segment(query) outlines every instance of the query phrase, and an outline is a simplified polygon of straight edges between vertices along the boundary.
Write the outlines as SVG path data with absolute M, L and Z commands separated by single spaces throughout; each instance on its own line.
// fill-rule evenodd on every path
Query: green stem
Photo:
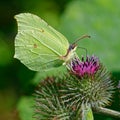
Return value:
M 93 111 L 97 113 L 106 115 L 111 116 L 116 118 L 120 118 L 120 112 L 106 108 L 98 107 L 94 108 L 93 107 Z

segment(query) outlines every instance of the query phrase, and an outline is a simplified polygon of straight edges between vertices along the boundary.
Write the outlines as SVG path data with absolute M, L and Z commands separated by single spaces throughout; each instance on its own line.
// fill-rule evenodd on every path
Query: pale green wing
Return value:
M 61 61 L 59 57 L 65 55 L 69 46 L 69 44 L 67 40 L 62 34 L 58 32 L 50 26 L 44 21 L 40 18 L 36 16 L 29 13 L 24 13 L 16 16 L 14 17 L 17 19 L 18 25 L 18 33 L 15 39 L 15 55 L 14 57 L 18 59 L 30 69 L 32 70 L 39 71 L 42 69 L 47 69 L 61 65 L 65 61 Z

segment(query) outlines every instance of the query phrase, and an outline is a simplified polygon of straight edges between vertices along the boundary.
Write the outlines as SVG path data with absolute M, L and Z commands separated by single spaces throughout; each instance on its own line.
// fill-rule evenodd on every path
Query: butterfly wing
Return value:
M 15 42 L 15 53 L 14 57 L 18 59 L 25 65 L 30 69 L 35 71 L 39 71 L 42 69 L 47 69 L 61 65 L 64 61 L 60 60 L 60 56 L 61 56 L 65 55 L 69 46 L 69 44 L 67 40 L 63 35 L 47 24 L 47 23 L 37 16 L 29 13 L 21 13 L 23 14 L 16 15 L 15 18 L 17 20 L 18 24 L 18 34 L 16 35 Z

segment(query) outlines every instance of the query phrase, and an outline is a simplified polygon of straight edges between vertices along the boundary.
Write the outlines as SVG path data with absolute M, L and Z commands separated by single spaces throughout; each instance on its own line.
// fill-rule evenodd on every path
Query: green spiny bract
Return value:
M 36 89 L 35 100 L 35 112 L 34 117 L 38 120 L 64 120 L 62 119 L 66 120 L 70 120 L 70 113 L 71 115 L 70 109 L 67 109 L 61 98 L 60 99 L 61 93 L 58 91 L 62 88 L 61 87 L 64 83 L 64 81 L 55 77 L 49 77 L 44 80 L 44 81 L 40 83 L 37 90 Z

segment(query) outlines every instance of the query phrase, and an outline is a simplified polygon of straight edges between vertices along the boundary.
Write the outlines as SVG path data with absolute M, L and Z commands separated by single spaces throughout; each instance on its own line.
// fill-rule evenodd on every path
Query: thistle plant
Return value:
M 61 75 L 57 77 L 49 77 L 39 84 L 37 91 L 36 89 L 35 99 L 36 103 L 35 104 L 35 115 L 34 115 L 37 119 L 38 120 L 44 120 L 48 119 L 55 120 L 93 120 L 93 110 L 94 110 L 100 107 L 104 107 L 110 104 L 112 100 L 112 96 L 114 92 L 114 87 L 113 82 L 111 79 L 110 74 L 105 67 L 99 60 L 97 57 L 93 56 L 87 56 L 86 58 L 82 57 L 80 60 L 77 56 L 71 61 L 67 64 L 68 72 L 61 76 Z

